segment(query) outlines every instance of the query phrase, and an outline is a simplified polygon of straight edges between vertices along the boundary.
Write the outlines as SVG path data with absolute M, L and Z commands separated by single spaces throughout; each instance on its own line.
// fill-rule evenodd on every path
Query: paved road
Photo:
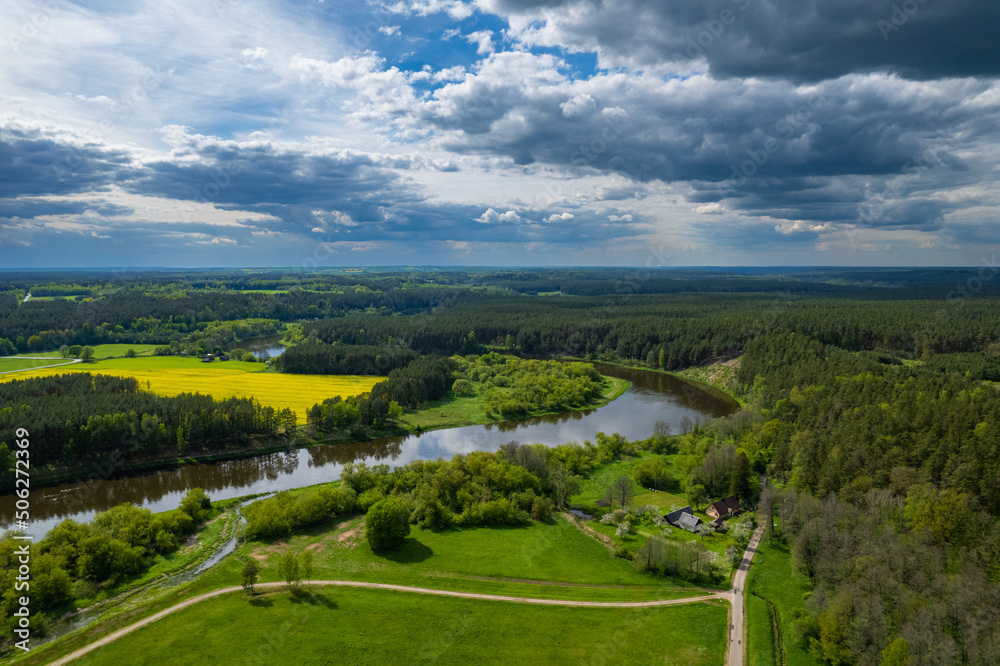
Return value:
M 747 573 L 763 533 L 764 527 L 760 525 L 754 532 L 734 577 L 732 593 L 732 606 L 728 666 L 744 666 L 744 659 L 745 622 L 744 615 L 744 588 L 746 583 Z
M 676 605 L 723 599 L 727 598 L 727 593 L 713 594 L 680 599 L 636 602 L 607 602 L 533 598 L 460 592 L 386 584 L 340 580 L 336 581 L 312 581 L 310 585 L 356 587 L 389 590 L 431 595 L 556 606 L 568 606 L 604 608 L 615 607 L 635 608 Z M 102 638 L 51 663 L 50 666 L 59 666 L 70 662 L 127 634 L 173 613 L 205 600 L 232 592 L 242 591 L 242 587 L 235 586 L 217 590 L 189 599 L 163 610 Z M 256 588 L 271 588 L 285 586 L 284 582 L 258 584 Z

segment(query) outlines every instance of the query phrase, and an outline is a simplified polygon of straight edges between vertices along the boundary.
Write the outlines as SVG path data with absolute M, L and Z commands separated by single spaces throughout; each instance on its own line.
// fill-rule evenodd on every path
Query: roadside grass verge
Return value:
M 790 555 L 787 545 L 776 542 L 770 545 L 765 538 L 760 544 L 749 572 L 747 585 L 748 663 L 753 666 L 776 663 L 775 659 L 783 655 L 785 664 L 789 666 L 818 666 L 822 664 L 792 639 L 792 625 L 794 612 L 805 609 L 804 597 L 811 589 L 806 579 L 792 570 Z M 773 611 L 768 605 L 773 603 Z
M 649 609 L 550 608 L 492 601 L 455 599 L 389 591 L 318 587 L 294 592 L 269 592 L 251 600 L 239 592 L 204 601 L 156 622 L 82 658 L 78 664 L 247 663 L 303 664 L 328 662 L 333 655 L 337 663 L 375 664 L 436 662 L 443 664 L 524 663 L 563 663 L 602 657 L 616 663 L 648 663 L 651 658 L 670 664 L 719 664 L 725 654 L 727 609 L 721 602 Z

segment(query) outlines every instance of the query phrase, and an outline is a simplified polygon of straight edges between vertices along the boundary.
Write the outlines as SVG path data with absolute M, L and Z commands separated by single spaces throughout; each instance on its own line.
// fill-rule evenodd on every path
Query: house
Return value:
M 230 357 L 226 354 L 222 354 L 217 358 L 221 361 L 229 361 Z
M 706 513 L 717 520 L 712 522 L 721 522 L 721 520 L 735 515 L 740 509 L 740 503 L 738 497 L 732 496 L 720 500 L 713 503 L 706 509 Z
M 207 354 L 203 356 L 201 360 L 205 363 L 209 363 L 213 362 L 214 358 L 211 354 Z
M 690 506 L 686 506 L 670 513 L 665 516 L 665 520 L 672 526 L 687 530 L 691 532 L 695 532 L 698 526 L 702 523 L 701 519 L 695 516 Z
M 678 526 L 692 533 L 697 531 L 698 526 L 702 523 L 701 519 L 696 516 L 692 513 L 684 513 L 679 519 L 676 524 Z

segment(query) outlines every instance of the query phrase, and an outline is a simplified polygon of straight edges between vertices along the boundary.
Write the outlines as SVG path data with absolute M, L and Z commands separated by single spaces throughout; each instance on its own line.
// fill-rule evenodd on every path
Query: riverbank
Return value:
M 697 366 L 679 371 L 671 371 L 630 364 L 607 361 L 593 361 L 576 357 L 562 357 L 567 360 L 593 362 L 665 375 L 673 377 L 685 383 L 702 392 L 729 403 L 734 407 L 741 408 L 745 406 L 745 401 L 733 393 L 720 379 L 728 380 L 732 372 L 713 373 L 709 369 L 727 366 L 731 368 L 733 360 L 705 366 Z
M 579 408 L 566 411 L 538 411 L 528 412 L 514 419 L 488 415 L 480 407 L 478 397 L 464 398 L 452 397 L 426 404 L 415 410 L 407 410 L 397 424 L 381 428 L 369 428 L 361 432 L 318 435 L 305 425 L 283 434 L 282 439 L 254 439 L 246 446 L 207 453 L 168 458 L 160 457 L 121 464 L 112 459 L 103 462 L 47 468 L 35 468 L 32 475 L 33 487 L 43 487 L 68 482 L 80 483 L 94 479 L 106 479 L 196 464 L 239 459 L 312 447 L 334 444 L 362 443 L 385 438 L 402 437 L 437 430 L 479 425 L 501 426 L 515 424 L 537 418 L 576 412 L 584 413 L 603 407 L 625 393 L 632 384 L 627 379 L 603 376 L 601 397 Z

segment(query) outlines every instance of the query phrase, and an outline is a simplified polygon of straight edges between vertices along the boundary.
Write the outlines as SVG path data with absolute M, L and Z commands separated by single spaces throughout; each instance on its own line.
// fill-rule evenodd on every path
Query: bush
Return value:
M 452 525 L 454 521 L 454 515 L 436 499 L 431 499 L 421 503 L 413 513 L 411 520 L 416 523 L 419 527 L 436 531 L 446 529 Z
M 533 502 L 531 508 L 531 517 L 535 520 L 541 520 L 549 516 L 553 512 L 554 503 L 548 497 L 538 496 Z
M 674 483 L 674 479 L 670 473 L 666 463 L 660 456 L 646 457 L 633 468 L 633 476 L 637 482 L 644 488 L 653 488 L 659 490 L 665 490 L 671 487 Z
M 367 511 L 376 503 L 385 499 L 384 493 L 378 488 L 371 488 L 357 496 L 356 505 L 359 511 Z
M 389 497 L 373 504 L 368 510 L 365 523 L 366 537 L 370 547 L 373 551 L 390 550 L 400 547 L 410 532 L 409 517 L 409 510 L 397 497 Z
M 529 513 L 520 509 L 507 498 L 502 498 L 494 500 L 471 504 L 456 518 L 456 523 L 461 526 L 506 525 L 517 525 L 529 522 Z
M 457 379 L 452 386 L 452 392 L 459 397 L 470 397 L 476 395 L 475 387 L 466 379 Z
M 352 488 L 346 486 L 335 489 L 323 488 L 318 491 L 319 495 L 323 500 L 327 510 L 331 513 L 336 514 L 346 514 L 355 510 L 356 494 Z
M 192 488 L 185 495 L 180 504 L 179 509 L 190 516 L 195 523 L 199 522 L 203 519 L 205 514 L 211 507 L 210 500 L 205 492 L 200 488 Z

